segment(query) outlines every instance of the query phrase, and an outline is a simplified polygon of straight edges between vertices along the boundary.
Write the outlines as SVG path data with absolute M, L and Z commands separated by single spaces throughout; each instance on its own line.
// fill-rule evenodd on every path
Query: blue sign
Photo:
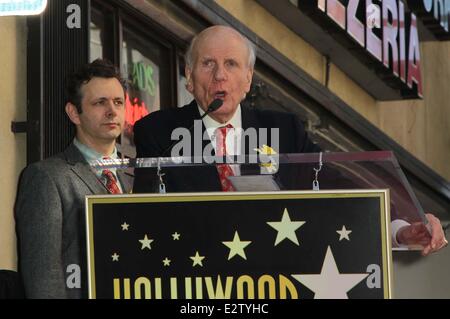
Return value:
M 42 13 L 45 9 L 47 5 L 47 0 L 0 0 L 0 16 L 26 15 L 36 15 Z

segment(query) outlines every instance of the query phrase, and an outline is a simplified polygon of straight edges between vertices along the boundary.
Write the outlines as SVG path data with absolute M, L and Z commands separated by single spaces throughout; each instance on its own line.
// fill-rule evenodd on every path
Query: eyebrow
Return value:
M 104 97 L 96 97 L 91 100 L 93 101 L 100 101 L 107 100 L 110 98 Z M 119 100 L 123 101 L 126 99 L 123 97 L 115 97 L 111 99 L 115 101 Z
M 107 97 L 102 96 L 101 97 L 97 97 L 94 99 L 110 99 Z M 119 96 L 115 97 L 111 98 L 113 99 L 123 99 L 123 97 Z
M 239 59 L 233 58 L 226 58 L 225 61 L 232 61 L 238 63 L 239 63 L 238 60 Z

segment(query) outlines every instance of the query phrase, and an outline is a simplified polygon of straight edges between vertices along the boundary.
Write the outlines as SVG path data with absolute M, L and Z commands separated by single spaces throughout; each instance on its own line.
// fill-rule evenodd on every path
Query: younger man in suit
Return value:
M 85 66 L 69 77 L 66 86 L 68 102 L 65 107 L 66 113 L 76 128 L 76 136 L 71 144 L 61 153 L 40 162 L 32 164 L 24 170 L 20 181 L 16 203 L 16 216 L 19 256 L 19 270 L 23 280 L 26 298 L 87 298 L 87 282 L 85 230 L 85 195 L 113 193 L 117 194 L 129 192 L 130 184 L 125 175 L 118 171 L 110 170 L 92 170 L 87 161 L 108 157 L 117 159 L 116 139 L 121 133 L 124 125 L 125 111 L 125 87 L 119 72 L 115 66 L 104 60 L 97 60 Z

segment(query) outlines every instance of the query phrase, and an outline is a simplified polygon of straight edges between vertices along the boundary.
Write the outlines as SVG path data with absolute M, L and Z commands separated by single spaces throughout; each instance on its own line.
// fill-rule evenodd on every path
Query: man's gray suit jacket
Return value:
M 87 298 L 87 268 L 85 234 L 85 196 L 95 194 L 108 194 L 107 189 L 99 180 L 77 148 L 72 143 L 65 151 L 41 162 L 32 164 L 23 171 L 19 185 L 15 208 L 18 242 L 19 270 L 22 277 L 27 298 Z M 129 192 L 131 184 L 128 176 L 118 171 L 117 174 L 124 192 Z

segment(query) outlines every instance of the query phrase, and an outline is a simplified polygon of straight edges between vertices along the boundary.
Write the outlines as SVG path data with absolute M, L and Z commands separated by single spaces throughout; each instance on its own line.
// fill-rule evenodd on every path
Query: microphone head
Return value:
M 223 100 L 219 99 L 214 99 L 209 106 L 207 111 L 208 113 L 213 112 L 220 108 L 222 106 L 223 102 Z

